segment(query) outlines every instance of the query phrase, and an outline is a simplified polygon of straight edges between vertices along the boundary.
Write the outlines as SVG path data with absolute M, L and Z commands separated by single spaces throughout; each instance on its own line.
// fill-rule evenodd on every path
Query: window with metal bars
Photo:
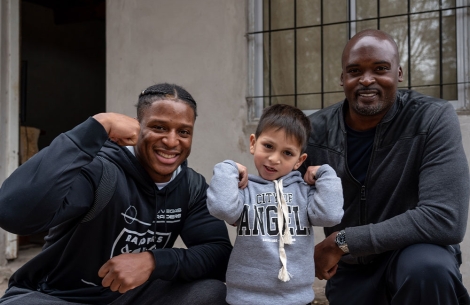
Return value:
M 433 96 L 451 101 L 456 109 L 465 110 L 469 108 L 470 92 L 470 0 L 297 0 L 250 0 L 250 29 L 247 35 L 250 50 L 249 93 L 247 100 L 249 107 L 249 120 L 257 120 L 265 106 L 279 103 L 294 105 L 308 113 L 331 105 L 345 98 L 340 84 L 341 64 L 341 54 L 346 43 L 357 32 L 370 28 L 383 30 L 390 34 L 397 42 L 400 54 L 400 62 L 404 72 L 404 81 L 399 84 L 399 88 L 409 88 Z

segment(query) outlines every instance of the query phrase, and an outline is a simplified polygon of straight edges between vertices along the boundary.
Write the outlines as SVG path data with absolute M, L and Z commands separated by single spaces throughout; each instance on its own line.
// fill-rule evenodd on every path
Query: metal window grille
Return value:
M 247 34 L 250 47 L 250 56 L 249 95 L 247 99 L 249 106 L 249 120 L 256 120 L 264 107 L 281 102 L 291 104 L 307 112 L 325 107 L 344 98 L 342 88 L 333 89 L 332 82 L 338 81 L 332 76 L 335 72 L 339 78 L 341 70 L 333 71 L 330 66 L 335 62 L 340 65 L 341 57 L 330 59 L 332 53 L 342 52 L 344 45 L 357 31 L 367 28 L 383 29 L 394 37 L 400 48 L 401 65 L 405 73 L 405 81 L 399 84 L 399 88 L 407 88 L 452 101 L 457 109 L 467 109 L 470 97 L 470 58 L 469 54 L 470 20 L 470 0 L 378 0 L 374 1 L 356 0 L 341 1 L 321 0 L 250 0 L 250 30 Z M 304 42 L 309 40 L 307 31 L 318 33 L 310 46 L 318 48 L 311 62 L 304 58 L 309 51 Z M 316 9 L 310 9 L 311 14 L 316 14 L 315 20 L 309 24 L 303 21 L 308 15 L 303 8 L 313 3 Z M 282 78 L 287 79 L 288 89 L 279 90 L 275 87 L 283 87 Z M 338 40 L 337 44 L 327 44 L 332 38 Z M 275 43 L 276 39 L 284 39 L 283 43 Z M 309 80 L 312 86 L 306 90 Z M 311 65 L 317 68 L 305 68 Z M 289 21 L 283 23 L 283 18 Z

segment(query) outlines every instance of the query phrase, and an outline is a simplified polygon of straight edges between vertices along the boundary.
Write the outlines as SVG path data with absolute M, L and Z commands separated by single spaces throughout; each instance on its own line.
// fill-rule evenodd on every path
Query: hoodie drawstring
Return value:
M 286 282 L 290 280 L 291 275 L 287 270 L 287 259 L 284 244 L 292 244 L 292 237 L 287 222 L 289 218 L 288 213 L 288 207 L 283 195 L 283 188 L 282 179 L 278 181 L 274 179 L 275 188 L 278 204 L 277 211 L 278 209 L 278 216 L 279 238 L 279 254 L 282 265 L 281 269 L 279 271 L 278 277 L 281 281 Z M 283 227 L 285 223 L 285 228 Z
M 157 248 L 157 232 L 158 214 L 159 210 L 158 203 L 158 198 L 159 198 L 156 191 L 155 192 L 155 198 L 156 196 L 155 203 L 155 209 L 154 224 L 155 222 L 154 231 L 154 238 L 155 248 Z M 164 193 L 165 195 L 163 202 L 163 211 L 164 225 L 165 231 L 163 232 L 168 232 L 167 224 L 166 205 L 167 198 L 168 194 L 166 188 Z

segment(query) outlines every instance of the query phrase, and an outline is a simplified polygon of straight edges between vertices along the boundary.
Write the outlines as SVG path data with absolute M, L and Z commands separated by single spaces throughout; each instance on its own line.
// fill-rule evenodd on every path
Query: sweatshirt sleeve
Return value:
M 31 234 L 44 231 L 67 220 L 81 215 L 88 210 L 93 202 L 94 186 L 81 169 L 92 162 L 94 158 L 108 137 L 104 127 L 93 118 L 89 119 L 71 130 L 56 137 L 49 146 L 43 149 L 18 168 L 5 180 L 0 189 L 0 226 L 7 231 L 17 234 Z M 83 192 L 70 192 L 75 188 L 83 189 Z M 75 196 L 69 196 L 69 192 L 76 194 Z
M 459 121 L 455 111 L 450 103 L 446 103 L 440 110 L 435 113 L 431 127 L 427 136 L 423 153 L 419 156 L 422 160 L 419 169 L 419 200 L 416 207 L 392 218 L 378 223 L 346 228 L 346 237 L 351 254 L 355 257 L 399 249 L 416 243 L 429 243 L 441 245 L 450 245 L 460 243 L 463 239 L 467 225 L 469 198 L 469 169 L 462 143 Z
M 232 248 L 225 223 L 209 214 L 206 202 L 206 196 L 207 184 L 201 175 L 202 180 L 200 190 L 196 195 L 195 203 L 190 206 L 189 214 L 185 220 L 183 229 L 180 234 L 183 241 L 188 249 L 173 248 L 159 249 L 152 250 L 155 260 L 155 268 L 149 280 L 157 279 L 170 280 L 184 280 L 188 281 L 203 278 L 214 278 L 225 282 L 225 275 L 228 262 Z
M 316 174 L 317 178 L 315 185 L 310 187 L 308 199 L 308 213 L 311 224 L 315 226 L 330 227 L 340 223 L 344 213 L 343 208 L 343 194 L 341 180 L 336 174 L 333 168 L 326 164 L 323 164 L 318 170 Z
M 235 162 L 228 160 L 215 165 L 213 175 L 207 194 L 207 202 L 210 214 L 222 220 L 224 220 L 229 224 L 235 224 L 243 211 L 244 201 L 243 191 L 239 190 L 238 184 L 239 180 L 239 173 Z

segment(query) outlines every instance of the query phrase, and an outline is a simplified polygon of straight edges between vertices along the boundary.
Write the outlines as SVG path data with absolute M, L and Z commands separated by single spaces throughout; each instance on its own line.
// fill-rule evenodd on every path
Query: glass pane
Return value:
M 457 83 L 457 58 L 456 31 L 456 27 L 455 10 L 448 10 L 443 12 L 442 25 L 442 79 L 442 83 Z
M 450 101 L 451 100 L 458 100 L 458 92 L 457 85 L 444 85 L 443 88 L 443 99 Z
M 319 109 L 321 109 L 321 94 L 313 94 L 309 95 L 298 95 L 297 98 L 297 107 L 302 110 Z
M 454 0 L 442 0 L 442 2 L 441 6 L 444 10 L 444 8 L 448 8 L 455 7 L 456 5 L 456 1 Z
M 387 0 L 380 0 L 380 16 L 389 16 L 393 15 L 406 14 L 407 12 L 407 1 Z
M 263 29 L 265 30 L 269 30 L 269 10 L 269 1 L 271 0 L 263 0 Z M 256 1 L 258 0 L 253 0 Z
M 345 96 L 343 92 L 339 93 L 328 93 L 324 94 L 324 108 L 337 103 L 344 100 L 345 98 Z
M 271 29 L 294 28 L 294 1 L 288 0 L 271 0 Z
M 284 96 L 280 97 L 272 97 L 271 99 L 272 105 L 277 104 L 289 104 L 287 105 L 295 106 L 295 97 L 293 96 Z
M 321 92 L 321 27 L 316 27 L 297 30 L 297 93 L 304 93 Z
M 421 12 L 435 10 L 439 9 L 439 1 L 441 0 L 410 0 L 410 6 L 411 12 Z
M 348 1 L 340 0 L 329 0 L 327 1 L 323 1 L 323 23 L 331 23 L 338 22 L 349 21 L 348 10 Z
M 380 29 L 386 32 L 391 35 L 396 42 L 398 47 L 400 58 L 400 63 L 403 70 L 404 79 L 400 86 L 408 87 L 408 63 L 409 59 L 408 44 L 408 35 L 407 16 L 401 16 L 399 17 L 394 17 L 384 18 L 380 20 Z
M 271 101 L 270 98 L 264 98 L 264 108 L 265 108 L 271 105 Z
M 408 89 L 407 84 L 406 86 L 405 81 L 407 76 L 405 74 L 404 76 L 404 80 L 403 82 L 399 82 L 398 85 L 398 89 Z
M 348 24 L 339 24 L 337 25 L 324 26 L 324 31 L 323 64 L 323 73 L 324 91 L 337 91 L 340 81 L 340 76 L 342 71 L 341 62 L 342 51 L 348 40 Z
M 294 80 L 294 55 L 294 31 L 292 30 L 287 31 L 271 32 L 271 62 L 272 66 L 271 75 L 271 95 L 293 94 L 295 93 Z
M 356 32 L 359 32 L 366 29 L 378 29 L 377 22 L 377 20 L 375 19 L 373 20 L 362 21 L 356 22 Z
M 411 89 L 426 95 L 431 96 L 438 98 L 440 98 L 440 90 L 439 86 L 429 86 L 427 87 L 417 87 L 413 88 L 413 86 Z
M 363 0 L 356 0 L 356 12 L 357 20 L 365 19 L 370 18 L 377 18 L 377 1 Z
M 439 14 L 437 13 L 429 13 L 414 15 L 411 16 L 410 31 L 410 43 L 411 65 L 409 73 L 411 73 L 411 85 L 413 86 L 439 84 L 440 80 L 439 69 Z
M 320 16 L 321 8 L 321 0 L 297 0 L 297 26 L 300 27 L 305 26 L 316 25 L 320 24 L 321 20 L 321 14 Z

